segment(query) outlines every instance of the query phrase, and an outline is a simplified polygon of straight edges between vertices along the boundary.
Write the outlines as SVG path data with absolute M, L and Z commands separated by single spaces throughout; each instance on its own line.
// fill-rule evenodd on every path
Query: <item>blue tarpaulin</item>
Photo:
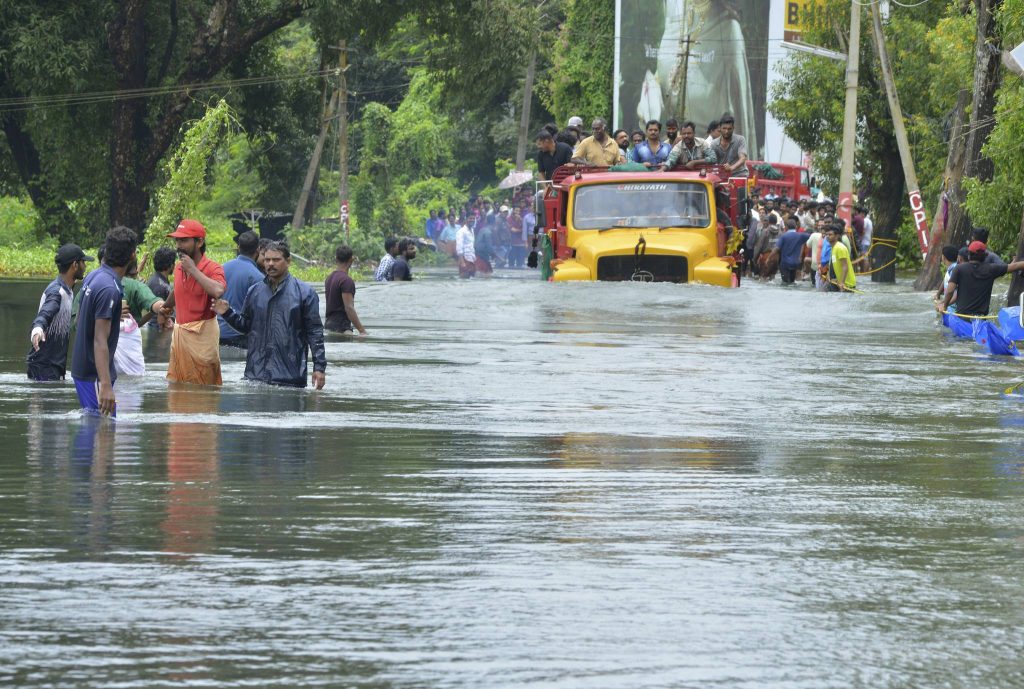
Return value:
M 971 322 L 960 318 L 950 314 L 943 314 L 942 319 L 943 325 L 950 329 L 956 337 L 969 338 L 974 338 Z
M 1019 306 L 1002 308 L 998 315 L 998 322 L 1004 334 L 1009 338 L 1016 341 L 1024 340 L 1024 329 L 1020 324 L 1020 313 L 1021 309 Z
M 975 341 L 986 349 L 988 353 L 996 355 L 1020 356 L 1020 353 L 1013 341 L 992 321 L 976 320 L 973 328 Z
M 1022 355 L 1014 343 L 1014 339 L 1024 339 L 1024 332 L 1019 325 L 1019 315 L 1009 314 L 1005 315 L 1006 320 L 1013 319 L 1012 324 L 1016 328 L 1008 328 L 1002 325 L 1005 316 L 1001 310 L 999 318 L 1000 324 L 987 320 L 966 320 L 951 314 L 943 314 L 942 319 L 943 325 L 949 328 L 956 337 L 973 339 L 990 354 L 1020 357 Z M 1012 309 L 1003 309 L 1003 311 L 1011 311 L 1015 310 L 1019 313 L 1019 306 Z

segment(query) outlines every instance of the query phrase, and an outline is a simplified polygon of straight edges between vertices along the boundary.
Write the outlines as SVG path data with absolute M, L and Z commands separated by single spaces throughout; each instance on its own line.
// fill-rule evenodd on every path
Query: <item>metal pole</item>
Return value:
M 849 226 L 852 215 L 852 208 L 854 165 L 854 157 L 856 141 L 857 107 L 857 95 L 859 71 L 859 54 L 861 15 L 859 0 L 851 0 L 851 19 L 846 74 L 846 88 L 842 152 L 837 213 L 842 220 Z
M 883 79 L 905 178 L 907 192 L 923 257 L 928 255 L 929 231 L 925 208 L 921 195 L 907 135 L 905 125 L 886 47 L 879 9 L 874 1 L 870 8 L 872 19 L 874 41 L 881 65 Z

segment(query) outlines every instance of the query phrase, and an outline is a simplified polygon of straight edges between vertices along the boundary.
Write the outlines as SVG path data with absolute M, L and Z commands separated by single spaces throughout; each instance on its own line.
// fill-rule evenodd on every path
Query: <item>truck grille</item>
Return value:
M 688 276 L 688 265 L 686 256 L 646 254 L 640 257 L 639 263 L 634 255 L 606 256 L 599 258 L 597 266 L 597 280 L 602 281 L 633 281 L 686 283 Z

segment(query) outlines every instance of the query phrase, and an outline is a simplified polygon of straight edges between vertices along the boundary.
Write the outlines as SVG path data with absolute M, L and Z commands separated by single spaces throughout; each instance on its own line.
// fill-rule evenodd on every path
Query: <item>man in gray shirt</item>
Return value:
M 719 138 L 713 139 L 712 148 L 717 158 L 718 163 L 730 170 L 730 176 L 739 177 L 746 177 L 750 175 L 747 165 L 748 156 L 745 137 L 734 133 L 735 123 L 732 115 L 726 114 L 719 120 L 720 132 Z

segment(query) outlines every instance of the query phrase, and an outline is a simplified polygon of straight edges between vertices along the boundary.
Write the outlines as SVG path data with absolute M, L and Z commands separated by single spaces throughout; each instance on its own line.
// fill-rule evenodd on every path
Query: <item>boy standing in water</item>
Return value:
M 27 356 L 27 375 L 33 381 L 51 381 L 64 380 L 66 373 L 67 353 L 70 335 L 73 290 L 74 284 L 84 276 L 86 262 L 94 260 L 92 256 L 88 256 L 76 244 L 66 244 L 58 249 L 55 259 L 59 274 L 45 289 L 41 298 L 38 312 L 33 322 L 30 336 L 32 347 Z

